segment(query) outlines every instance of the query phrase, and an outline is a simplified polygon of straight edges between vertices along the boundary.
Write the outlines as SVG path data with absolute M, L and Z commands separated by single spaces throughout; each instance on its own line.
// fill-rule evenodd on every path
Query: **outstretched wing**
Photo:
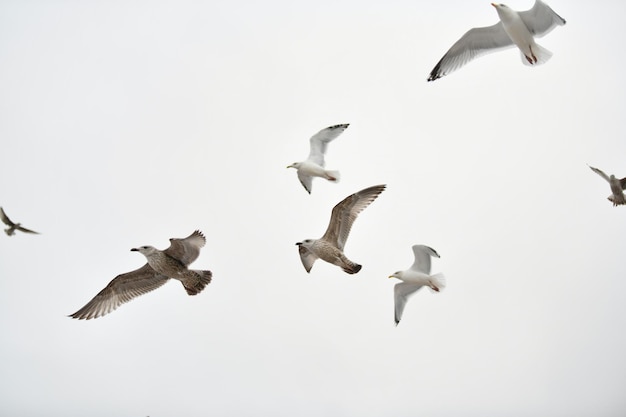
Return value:
M 610 180 L 609 176 L 599 169 L 588 165 L 590 169 L 599 175 L 603 178 L 608 182 L 610 182 Z
M 318 258 L 315 254 L 303 246 L 299 244 L 299 253 L 301 261 L 307 273 L 309 273 L 314 263 Z
M 410 296 L 417 291 L 423 286 L 421 285 L 412 283 L 402 282 L 394 286 L 395 324 L 398 325 L 401 318 L 407 301 Z
M 472 60 L 482 55 L 502 49 L 514 46 L 512 41 L 505 31 L 501 23 L 500 21 L 497 24 L 486 27 L 473 28 L 466 32 L 446 53 L 436 65 L 431 72 L 427 81 L 433 81 L 446 75 L 460 68 Z
M 163 251 L 168 255 L 180 261 L 183 265 L 187 266 L 198 258 L 201 248 L 205 246 L 206 242 L 206 239 L 202 233 L 198 229 L 189 236 L 183 239 L 177 238 L 170 238 L 170 247 Z
M 540 37 L 544 36 L 554 29 L 555 27 L 565 25 L 566 21 L 556 13 L 547 5 L 540 0 L 536 0 L 534 6 L 529 10 L 518 13 L 531 34 L 536 37 Z
M 5 223 L 8 226 L 12 227 L 16 224 L 12 222 L 5 213 L 1 206 L 0 208 L 0 218 L 4 224 Z
M 19 226 L 18 225 L 17 230 L 19 230 L 26 233 L 39 234 L 38 232 L 25 228 L 21 226 Z
M 386 185 L 377 185 L 362 190 L 345 198 L 333 208 L 328 228 L 322 238 L 342 251 L 344 247 L 352 226 L 359 213 L 372 203 L 386 187 Z
M 340 135 L 350 124 L 339 124 L 323 129 L 310 138 L 310 153 L 307 160 L 313 162 L 321 167 L 325 166 L 324 156 L 326 152 L 327 144 Z
M 144 266 L 134 271 L 119 275 L 115 278 L 101 291 L 83 307 L 68 317 L 87 320 L 103 316 L 115 310 L 122 304 L 132 300 L 134 298 L 151 291 L 163 285 L 169 278 L 156 272 L 147 263 Z
M 439 258 L 438 253 L 433 249 L 427 246 L 423 245 L 413 245 L 412 247 L 415 259 L 413 264 L 410 269 L 422 272 L 426 274 L 430 274 L 431 268 L 431 256 Z
M 312 188 L 312 181 L 313 177 L 309 175 L 303 173 L 302 170 L 298 170 L 297 175 L 299 180 L 305 189 L 309 194 L 311 194 Z

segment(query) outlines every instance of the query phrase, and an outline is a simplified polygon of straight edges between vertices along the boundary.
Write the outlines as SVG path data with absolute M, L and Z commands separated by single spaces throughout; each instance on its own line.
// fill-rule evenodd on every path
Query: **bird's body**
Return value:
M 626 198 L 624 194 L 623 190 L 626 190 L 626 177 L 621 179 L 618 178 L 613 175 L 609 175 L 605 174 L 602 170 L 589 166 L 591 170 L 595 172 L 603 178 L 609 183 L 610 187 L 612 193 L 607 199 L 613 203 L 613 206 L 626 205 Z
M 326 150 L 328 144 L 343 132 L 350 124 L 338 124 L 340 125 L 331 126 L 322 130 L 310 138 L 310 152 L 307 160 L 300 162 L 295 162 L 286 168 L 295 168 L 299 179 L 306 191 L 310 194 L 312 190 L 312 181 L 314 177 L 319 177 L 334 182 L 338 182 L 340 178 L 339 171 L 325 169 L 325 162 L 324 158 Z
M 524 64 L 533 66 L 547 62 L 553 54 L 535 42 L 535 37 L 544 36 L 557 26 L 563 25 L 567 22 L 540 0 L 536 0 L 534 7 L 526 11 L 518 12 L 503 4 L 492 3 L 498 14 L 500 21 L 494 25 L 486 27 L 474 28 L 465 33 L 448 51 L 431 71 L 428 81 L 433 81 L 461 67 L 473 59 L 487 53 L 510 47 L 517 46 L 522 55 Z
M 4 230 L 7 235 L 10 236 L 14 235 L 16 230 L 18 230 L 27 233 L 35 234 L 39 234 L 39 233 L 21 226 L 21 223 L 15 223 L 9 219 L 4 210 L 0 206 L 0 217 L 1 221 L 10 227 Z
M 375 200 L 381 192 L 385 190 L 386 185 L 377 185 L 360 191 L 345 198 L 333 208 L 329 225 L 323 237 L 319 239 L 306 239 L 295 244 L 299 246 L 299 253 L 303 265 L 308 274 L 317 258 L 338 266 L 348 273 L 353 274 L 360 271 L 361 265 L 353 262 L 347 258 L 343 252 L 345 244 L 354 221 L 360 212 Z
M 424 245 L 414 245 L 412 248 L 415 259 L 413 264 L 409 269 L 402 271 L 398 271 L 389 276 L 389 278 L 396 278 L 402 281 L 394 286 L 394 319 L 397 326 L 402 316 L 404 308 L 409 297 L 424 286 L 430 287 L 433 291 L 438 292 L 446 286 L 445 277 L 441 274 L 430 275 L 431 265 L 431 256 L 439 258 L 438 253 L 433 249 Z
M 147 258 L 147 263 L 142 267 L 134 271 L 117 276 L 85 306 L 69 317 L 80 319 L 92 319 L 108 314 L 122 304 L 159 287 L 170 279 L 179 280 L 189 295 L 195 295 L 202 291 L 211 280 L 212 276 L 211 270 L 191 270 L 187 268 L 199 255 L 200 248 L 204 246 L 206 241 L 201 232 L 196 230 L 189 237 L 182 239 L 174 238 L 170 239 L 170 247 L 163 251 L 157 249 L 151 246 L 142 246 L 130 250 L 142 253 Z

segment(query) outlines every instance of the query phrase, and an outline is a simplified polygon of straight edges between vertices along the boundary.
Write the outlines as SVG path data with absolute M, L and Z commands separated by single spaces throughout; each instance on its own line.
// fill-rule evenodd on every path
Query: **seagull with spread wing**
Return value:
M 344 247 L 352 226 L 359 213 L 372 203 L 385 189 L 387 185 L 377 185 L 362 190 L 345 198 L 333 208 L 329 225 L 324 235 L 319 239 L 306 239 L 295 244 L 299 247 L 300 257 L 305 270 L 309 273 L 315 261 L 319 259 L 338 266 L 349 274 L 354 274 L 360 271 L 362 266 L 351 261 L 343 254 Z
M 394 286 L 394 296 L 395 312 L 394 319 L 397 326 L 403 314 L 404 308 L 409 297 L 425 285 L 437 292 L 444 288 L 446 284 L 444 274 L 439 274 L 431 275 L 431 257 L 440 258 L 439 254 L 433 248 L 423 245 L 412 245 L 415 260 L 413 264 L 408 270 L 394 272 L 389 278 L 396 278 L 404 281 Z
M 493 26 L 474 28 L 465 33 L 448 51 L 436 65 L 429 75 L 428 81 L 434 81 L 460 68 L 473 59 L 486 53 L 517 46 L 521 52 L 523 64 L 533 66 L 547 62 L 552 55 L 552 53 L 535 42 L 535 37 L 541 37 L 547 34 L 557 26 L 565 25 L 566 21 L 540 0 L 536 0 L 534 6 L 528 10 L 520 12 L 515 11 L 503 4 L 491 3 L 495 8 L 501 21 Z
M 321 177 L 333 182 L 338 182 L 340 178 L 339 171 L 333 170 L 326 170 L 324 158 L 326 151 L 327 145 L 344 131 L 348 128 L 349 124 L 339 124 L 323 129 L 310 138 L 310 152 L 307 160 L 300 162 L 295 162 L 286 168 L 295 168 L 300 181 L 308 193 L 310 194 L 312 190 L 312 183 L 313 177 Z
M 591 170 L 592 170 L 603 178 L 608 182 L 609 182 L 612 193 L 607 199 L 612 202 L 614 207 L 620 205 L 626 205 L 626 199 L 623 190 L 626 190 L 626 177 L 621 179 L 616 178 L 613 174 L 609 176 L 599 169 L 589 166 Z
M 0 218 L 9 228 L 5 229 L 5 233 L 9 236 L 14 235 L 16 230 L 18 230 L 27 233 L 35 234 L 39 234 L 39 233 L 21 226 L 21 223 L 16 223 L 12 222 L 0 206 Z
M 156 289 L 172 278 L 180 281 L 189 295 L 195 295 L 201 292 L 207 284 L 211 282 L 212 274 L 209 270 L 194 270 L 188 269 L 189 265 L 199 257 L 200 249 L 206 244 L 206 239 L 200 231 L 196 230 L 185 239 L 171 238 L 169 247 L 162 251 L 150 246 L 142 246 L 130 250 L 139 252 L 147 258 L 147 263 L 142 267 L 134 271 L 119 275 L 82 308 L 69 316 L 78 319 L 91 319 L 103 316 L 136 297 Z

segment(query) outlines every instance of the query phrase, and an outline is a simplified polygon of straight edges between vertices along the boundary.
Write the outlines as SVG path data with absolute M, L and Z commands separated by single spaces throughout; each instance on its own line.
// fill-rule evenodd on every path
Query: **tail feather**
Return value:
M 545 63 L 551 58 L 553 54 L 547 49 L 537 44 L 533 44 L 531 48 L 534 58 L 531 56 L 527 57 L 522 51 L 521 56 L 522 61 L 525 65 L 532 66 L 540 65 Z
M 439 273 L 431 276 L 430 281 L 431 279 L 431 289 L 438 292 L 444 288 L 446 287 L 446 280 L 445 276 L 441 273 Z
M 354 263 L 350 261 L 348 261 L 342 267 L 343 271 L 349 274 L 353 274 L 357 273 L 361 270 L 362 266 L 362 265 Z
M 205 271 L 198 270 L 190 271 L 181 281 L 185 289 L 189 295 L 195 295 L 199 293 L 211 282 L 212 276 L 212 272 L 207 270 Z

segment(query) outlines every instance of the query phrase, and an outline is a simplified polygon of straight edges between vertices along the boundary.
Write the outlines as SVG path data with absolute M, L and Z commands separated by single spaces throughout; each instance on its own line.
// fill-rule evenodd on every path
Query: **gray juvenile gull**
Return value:
M 609 182 L 612 193 L 607 199 L 612 202 L 614 206 L 622 205 L 626 205 L 626 199 L 622 190 L 626 190 L 626 177 L 621 179 L 616 178 L 613 174 L 609 176 L 601 170 L 597 168 L 592 167 L 588 165 L 591 169 L 603 178 L 608 182 Z
M 297 243 L 301 260 L 305 270 L 309 273 L 314 263 L 318 258 L 342 268 L 346 273 L 353 274 L 360 271 L 361 266 L 349 260 L 343 253 L 344 247 L 352 226 L 359 213 L 373 202 L 381 192 L 385 190 L 386 185 L 377 185 L 362 190 L 345 198 L 333 208 L 329 225 L 324 235 L 319 239 L 308 239 Z
M 444 288 L 446 284 L 444 274 L 439 274 L 431 275 L 431 256 L 439 258 L 440 257 L 434 249 L 424 245 L 412 245 L 415 259 L 413 264 L 408 270 L 395 272 L 388 278 L 397 278 L 403 281 L 394 286 L 395 322 L 397 326 L 403 314 L 404 308 L 409 297 L 423 286 L 427 286 L 437 292 Z
M 5 233 L 9 236 L 15 235 L 15 229 L 26 233 L 36 234 L 40 234 L 39 233 L 21 226 L 21 223 L 15 223 L 11 221 L 5 213 L 1 206 L 0 209 L 0 218 L 9 228 L 5 229 Z
M 497 24 L 487 27 L 474 28 L 465 33 L 448 51 L 437 64 L 431 72 L 428 81 L 433 81 L 446 75 L 458 69 L 473 59 L 487 53 L 510 47 L 516 46 L 521 50 L 523 64 L 533 66 L 547 62 L 551 56 L 551 52 L 535 43 L 534 37 L 541 37 L 547 34 L 557 26 L 563 25 L 567 22 L 557 14 L 547 5 L 540 0 L 536 0 L 534 6 L 529 10 L 520 12 L 514 11 L 504 4 L 490 3 L 495 7 L 500 19 Z
M 69 317 L 80 319 L 89 319 L 101 317 L 111 312 L 123 304 L 138 296 L 158 288 L 171 278 L 179 280 L 189 295 L 195 295 L 201 292 L 211 280 L 212 275 L 211 271 L 193 270 L 188 269 L 188 265 L 198 258 L 200 250 L 206 243 L 206 239 L 200 231 L 196 230 L 191 235 L 184 239 L 174 238 L 170 239 L 170 246 L 163 251 L 158 250 L 151 246 L 142 246 L 130 250 L 141 252 L 147 259 L 147 264 L 134 271 L 119 275 L 115 278 L 87 304 Z
M 286 168 L 293 168 L 297 169 L 297 174 L 300 181 L 310 195 L 312 188 L 312 183 L 313 177 L 320 177 L 334 182 L 338 182 L 340 177 L 339 171 L 329 170 L 324 169 L 325 165 L 324 157 L 328 143 L 340 135 L 350 124 L 339 124 L 323 129 L 319 132 L 310 138 L 310 152 L 306 161 L 296 162 Z

